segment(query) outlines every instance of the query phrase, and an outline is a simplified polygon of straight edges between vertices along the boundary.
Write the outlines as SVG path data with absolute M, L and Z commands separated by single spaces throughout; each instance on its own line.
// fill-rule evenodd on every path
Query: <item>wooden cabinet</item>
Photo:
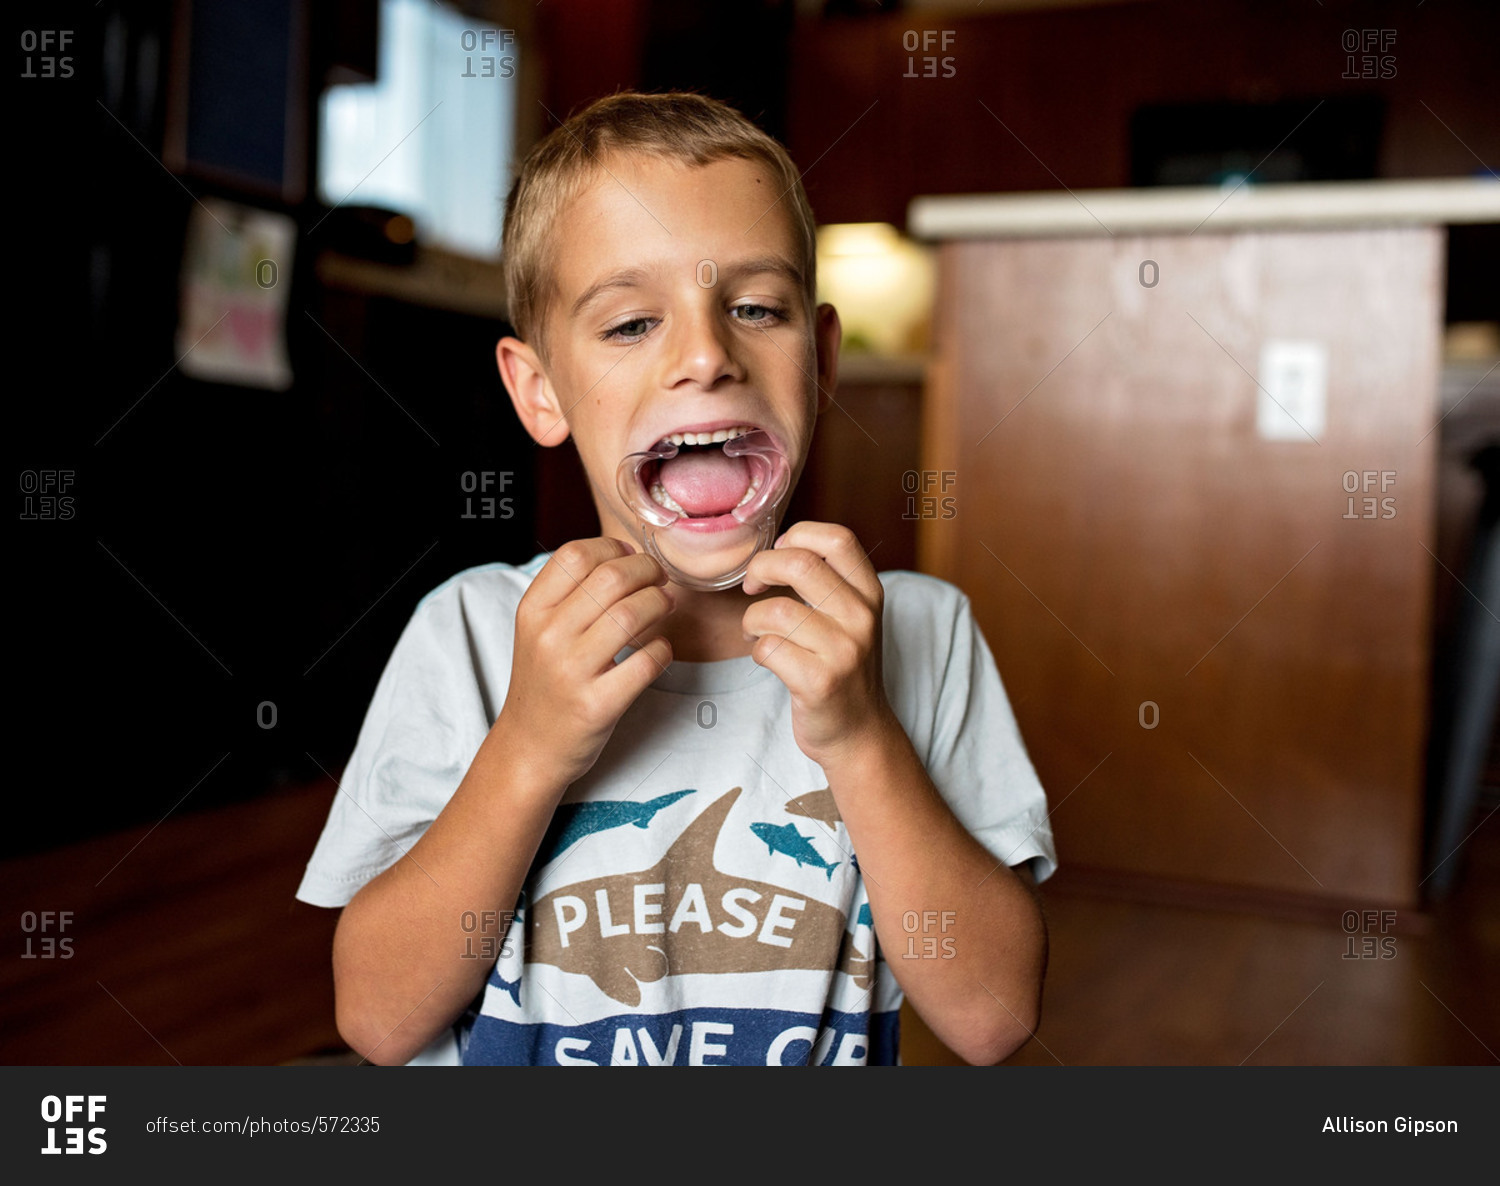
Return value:
M 1444 215 L 1374 207 L 1396 191 L 1376 187 L 1267 187 L 1254 197 L 1267 217 L 1232 202 L 1221 227 L 1158 217 L 1172 193 L 1052 197 L 1047 219 L 1011 219 L 999 198 L 993 232 L 941 199 L 913 213 L 917 232 L 942 239 L 934 366 L 927 391 L 923 467 L 952 473 L 957 515 L 919 523 L 920 565 L 970 594 L 1050 801 L 1061 862 L 1075 866 L 1267 893 L 1410 905 L 1418 898 L 1429 648 Z M 1327 353 L 1325 424 L 1297 439 L 1266 439 L 1257 428 L 1257 402 L 1264 400 L 1261 352 L 1268 342 L 1315 343 Z M 1265 200 L 1311 201 L 1318 188 L 1325 206 L 1271 215 Z
M 885 358 L 846 355 L 842 358 L 835 400 L 818 418 L 807 463 L 782 522 L 787 525 L 802 520 L 837 523 L 852 529 L 877 571 L 917 569 L 917 531 L 923 506 L 915 487 L 921 459 L 920 438 L 925 360 L 917 358 Z

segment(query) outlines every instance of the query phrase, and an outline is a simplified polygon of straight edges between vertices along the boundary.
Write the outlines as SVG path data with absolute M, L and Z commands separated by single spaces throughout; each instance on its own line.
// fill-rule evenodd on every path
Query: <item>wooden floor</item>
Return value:
M 273 1064 L 342 1046 L 333 1023 L 330 951 L 336 913 L 295 902 L 293 894 L 334 794 L 332 782 L 235 806 L 169 818 L 153 830 L 144 828 L 0 864 L 0 890 L 12 918 L 22 911 L 71 911 L 72 959 L 11 958 L 0 963 L 0 1058 L 5 1064 L 114 1065 Z M 14 947 L 40 951 L 40 935 L 15 934 Z
M 1273 915 L 1249 911 L 1242 902 L 1211 909 L 1172 903 L 1173 893 L 1107 881 L 1063 868 L 1044 888 L 1051 944 L 1042 1023 L 1035 1036 L 1007 1065 L 1492 1065 L 1500 1061 L 1500 819 L 1499 815 L 1480 827 L 1464 847 L 1465 876 L 1450 900 L 1419 914 L 1404 912 L 1394 919 L 1345 919 L 1339 907 L 1314 911 L 1284 903 Z M 960 1062 L 907 1013 L 903 1045 L 909 1063 L 954 1064 Z M 1477 825 L 1494 806 L 1482 803 Z
M 290 791 L 0 865 L 0 889 L 12 918 L 11 958 L 0 962 L 0 1062 L 7 1064 L 273 1064 L 345 1056 L 333 1024 L 329 956 L 335 913 L 297 903 L 292 896 L 334 793 L 331 783 Z M 1181 904 L 1159 889 L 1110 883 L 1066 868 L 1044 887 L 1052 941 L 1044 1017 L 1037 1035 L 1010 1064 L 1492 1064 L 1500 1057 L 1500 819 L 1488 819 L 1466 844 L 1466 875 L 1451 901 L 1422 915 L 1404 914 L 1384 936 L 1378 919 L 1367 934 L 1377 958 L 1345 958 L 1361 951 L 1366 933 L 1346 934 L 1337 911 L 1314 915 L 1290 905 L 1267 915 L 1227 901 L 1212 909 Z M 25 958 L 45 949 L 30 912 L 70 911 L 71 958 Z M 909 1065 L 957 1063 L 907 1011 L 902 1054 Z

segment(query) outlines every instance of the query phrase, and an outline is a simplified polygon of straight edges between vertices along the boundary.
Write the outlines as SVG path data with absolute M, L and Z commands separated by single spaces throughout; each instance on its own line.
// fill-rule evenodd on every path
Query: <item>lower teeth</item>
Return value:
M 656 503 L 680 515 L 687 514 L 680 505 L 675 502 L 660 483 L 654 483 L 650 489 L 651 497 Z
M 650 495 L 656 503 L 680 515 L 693 517 L 676 502 L 659 481 L 650 486 Z M 760 474 L 753 477 L 749 486 L 734 509 L 744 506 L 758 493 L 761 483 Z

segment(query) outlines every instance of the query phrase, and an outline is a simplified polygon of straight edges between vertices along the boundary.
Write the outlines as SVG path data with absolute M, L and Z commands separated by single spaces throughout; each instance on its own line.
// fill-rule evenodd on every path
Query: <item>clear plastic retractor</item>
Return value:
M 644 545 L 648 553 L 662 565 L 672 582 L 696 590 L 719 591 L 740 585 L 754 556 L 773 541 L 779 510 L 790 485 L 790 465 L 767 433 L 756 430 L 724 441 L 722 448 L 726 456 L 744 458 L 750 475 L 749 496 L 728 513 L 740 524 L 755 530 L 755 537 L 741 563 L 716 577 L 700 577 L 686 571 L 666 557 L 659 539 L 664 536 L 680 559 L 692 536 L 706 541 L 714 537 L 682 524 L 696 517 L 657 503 L 650 493 L 648 469 L 676 457 L 680 449 L 666 440 L 655 448 L 625 456 L 617 471 L 617 486 L 622 499 L 640 518 Z

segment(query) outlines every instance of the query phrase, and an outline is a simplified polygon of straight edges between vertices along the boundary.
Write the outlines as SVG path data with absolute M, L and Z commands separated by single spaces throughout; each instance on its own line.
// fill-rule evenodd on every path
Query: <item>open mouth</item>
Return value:
M 616 474 L 618 493 L 640 520 L 644 546 L 676 582 L 697 590 L 719 591 L 740 583 L 756 553 L 770 545 L 780 506 L 790 488 L 790 463 L 773 435 L 753 424 L 721 425 L 667 433 L 650 448 L 624 456 Z M 755 536 L 754 543 L 734 568 L 722 568 L 723 543 L 742 544 L 745 529 Z M 678 563 L 664 553 L 657 537 L 675 536 L 668 549 L 678 555 Z M 704 562 L 715 565 L 715 576 L 705 576 L 700 570 Z M 679 530 L 689 542 L 685 552 L 678 552 Z
M 657 505 L 672 514 L 689 519 L 713 519 L 728 515 L 752 502 L 761 490 L 765 467 L 753 464 L 749 456 L 725 451 L 726 443 L 759 431 L 754 425 L 739 425 L 702 432 L 674 432 L 662 437 L 649 452 L 664 455 L 640 468 L 637 475 L 647 495 Z

